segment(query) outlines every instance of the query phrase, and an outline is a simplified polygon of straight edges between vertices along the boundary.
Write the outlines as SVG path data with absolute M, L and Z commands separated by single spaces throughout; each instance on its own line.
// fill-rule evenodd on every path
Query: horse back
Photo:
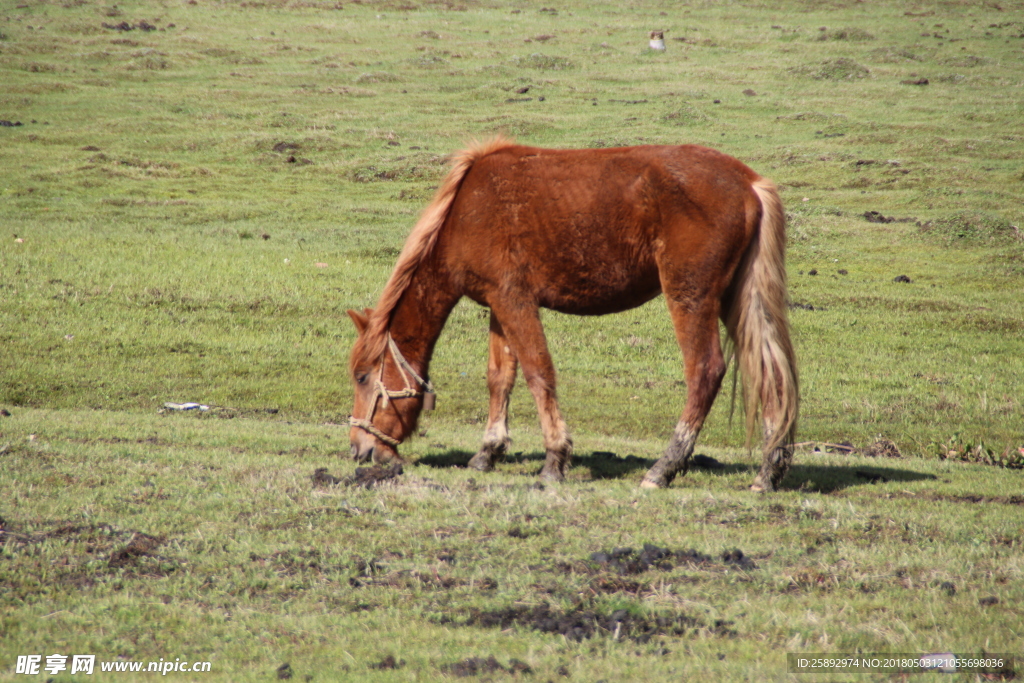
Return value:
M 477 159 L 462 181 L 439 239 L 438 255 L 452 278 L 468 296 L 487 306 L 495 296 L 518 296 L 534 304 L 570 313 L 600 314 L 633 308 L 662 292 L 666 270 L 690 275 L 671 278 L 673 286 L 682 287 L 684 296 L 701 297 L 725 287 L 753 234 L 760 206 L 751 185 L 759 176 L 735 158 L 701 146 L 651 146 L 558 151 L 509 144 Z

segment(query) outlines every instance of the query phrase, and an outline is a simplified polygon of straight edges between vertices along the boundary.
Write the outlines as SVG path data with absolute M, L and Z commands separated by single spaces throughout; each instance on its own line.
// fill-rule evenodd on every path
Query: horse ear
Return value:
M 354 323 L 357 329 L 359 334 L 362 334 L 368 326 L 370 309 L 365 309 L 366 313 L 365 315 L 351 309 L 347 311 L 347 313 Z

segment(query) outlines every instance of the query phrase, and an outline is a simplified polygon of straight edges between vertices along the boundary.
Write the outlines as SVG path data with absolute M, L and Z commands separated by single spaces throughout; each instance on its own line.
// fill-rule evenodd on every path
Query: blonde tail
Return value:
M 752 184 L 761 204 L 760 223 L 737 274 L 733 300 L 726 322 L 742 375 L 748 445 L 752 442 L 759 411 L 764 419 L 764 463 L 754 489 L 775 489 L 788 469 L 798 416 L 799 394 L 796 360 L 788 325 L 785 262 L 785 215 L 776 187 L 771 181 L 762 178 Z

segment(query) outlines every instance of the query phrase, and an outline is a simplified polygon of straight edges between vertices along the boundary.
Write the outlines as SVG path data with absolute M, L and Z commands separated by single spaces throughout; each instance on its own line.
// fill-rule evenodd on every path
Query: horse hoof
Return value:
M 539 476 L 541 480 L 546 483 L 563 483 L 566 477 L 560 472 L 551 472 L 543 469 Z
M 495 469 L 492 460 L 486 453 L 478 453 L 468 462 L 467 466 L 481 472 L 489 472 Z

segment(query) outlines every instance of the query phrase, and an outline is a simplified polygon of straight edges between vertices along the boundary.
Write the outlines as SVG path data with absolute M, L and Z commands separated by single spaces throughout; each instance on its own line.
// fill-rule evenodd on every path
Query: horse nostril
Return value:
M 354 460 L 358 463 L 364 463 L 373 459 L 374 449 L 373 446 L 363 453 L 355 443 L 351 445 L 350 452 Z

